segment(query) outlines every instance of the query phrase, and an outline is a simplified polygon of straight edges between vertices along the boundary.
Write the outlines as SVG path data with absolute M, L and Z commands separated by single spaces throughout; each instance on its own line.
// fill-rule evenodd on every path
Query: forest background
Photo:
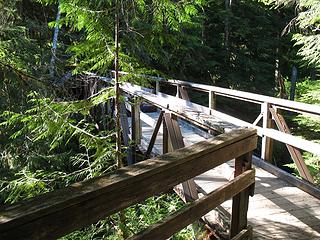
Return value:
M 95 112 L 102 111 L 105 101 L 114 97 L 113 88 L 92 92 L 92 86 L 96 83 L 87 76 L 88 71 L 107 76 L 114 67 L 115 1 L 107 0 L 0 0 L 0 176 L 0 202 L 9 204 L 109 172 L 116 169 L 115 150 L 115 135 L 112 115 L 105 118 L 96 117 Z M 320 2 L 316 0 L 293 1 L 289 0 L 197 0 L 193 1 L 147 0 L 120 0 L 120 70 L 125 71 L 181 79 L 316 104 L 320 104 L 320 82 L 319 78 L 320 58 Z M 183 205 L 174 195 L 157 196 L 138 206 L 139 214 L 133 207 L 125 211 L 126 220 L 124 229 L 117 214 L 92 226 L 69 235 L 65 239 L 114 239 L 135 233 Z M 287 115 L 287 119 L 294 134 L 319 142 L 320 136 L 320 120 L 301 115 Z M 290 157 L 282 145 L 275 147 L 274 163 L 295 173 Z M 320 182 L 320 161 L 318 157 L 304 152 L 305 159 L 318 185 Z M 246 106 L 237 110 L 230 110 L 235 115 L 246 116 Z M 175 237 L 185 239 L 191 234 L 189 230 L 184 230 Z M 227 112 L 231 107 L 228 101 L 221 104 Z

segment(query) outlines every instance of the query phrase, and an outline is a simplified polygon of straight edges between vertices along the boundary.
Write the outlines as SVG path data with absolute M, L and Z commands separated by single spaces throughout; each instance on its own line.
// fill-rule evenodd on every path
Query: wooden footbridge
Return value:
M 228 239 L 320 239 L 320 190 L 313 185 L 313 180 L 303 160 L 300 150 L 307 151 L 320 156 L 320 145 L 291 135 L 280 110 L 292 111 L 320 116 L 320 107 L 250 93 L 181 81 L 152 78 L 154 87 L 145 88 L 134 84 L 124 83 L 121 87 L 127 101 L 121 105 L 122 115 L 121 120 L 124 144 L 128 145 L 127 156 L 128 165 L 117 172 L 72 185 L 68 187 L 13 206 L 8 207 L 0 210 L 0 239 L 54 239 L 95 222 L 151 196 L 174 189 L 187 204 L 185 208 L 129 239 L 167 239 L 179 230 L 200 219 L 214 231 L 216 238 Z M 217 95 L 261 105 L 261 112 L 252 124 L 216 110 L 216 101 Z M 271 164 L 273 141 L 279 141 L 285 144 L 303 179 L 298 179 Z M 188 93 L 189 89 L 208 93 L 208 107 L 191 102 Z M 141 151 L 146 160 L 137 162 L 132 152 Z M 166 93 L 168 85 L 176 87 L 175 96 Z M 258 157 L 255 150 L 261 142 L 261 153 Z M 110 82 L 110 78 L 98 78 Z M 274 123 L 279 130 L 274 129 Z

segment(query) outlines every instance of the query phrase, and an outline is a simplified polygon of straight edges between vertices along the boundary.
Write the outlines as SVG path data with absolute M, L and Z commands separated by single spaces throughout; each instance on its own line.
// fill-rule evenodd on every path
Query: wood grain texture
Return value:
M 155 143 L 156 139 L 157 136 L 161 126 L 163 120 L 163 116 L 164 112 L 162 110 L 160 113 L 157 121 L 153 132 L 145 155 L 147 157 L 149 157 L 152 151 L 152 149 Z
M 122 89 L 129 94 L 141 97 L 146 101 L 158 107 L 173 113 L 199 127 L 218 133 L 229 131 L 234 128 L 245 127 L 256 128 L 258 136 L 263 136 L 267 139 L 273 139 L 288 144 L 292 146 L 315 154 L 320 156 L 320 144 L 313 142 L 273 129 L 256 126 L 250 123 L 215 110 L 170 95 L 159 93 L 157 95 L 153 94 L 141 87 L 133 84 L 125 83 L 127 84 L 122 85 Z
M 288 173 L 255 156 L 252 158 L 256 169 L 256 177 L 255 196 L 250 198 L 248 216 L 248 224 L 252 224 L 255 239 L 290 239 L 294 240 L 309 239 L 320 239 L 320 201 L 316 197 L 320 198 L 320 190 L 310 183 L 306 181 L 299 179 Z M 234 161 L 231 161 L 204 173 L 195 178 L 196 184 L 201 186 L 203 194 L 209 193 L 222 185 L 232 178 L 234 170 Z M 185 142 L 187 146 L 205 138 L 205 136 L 199 135 L 191 128 L 179 122 Z M 220 209 L 226 209 L 222 212 L 226 215 L 231 213 L 231 201 L 227 201 L 222 205 Z M 214 222 L 216 214 L 211 211 L 205 218 L 209 224 Z M 228 219 L 231 217 L 223 218 L 224 223 Z M 144 136 L 149 135 L 144 132 Z M 159 137 L 161 140 L 161 133 Z
M 84 182 L 78 183 L 71 186 L 16 205 L 1 209 L 0 214 L 0 239 L 54 239 L 75 230 L 88 225 L 153 195 L 166 191 L 179 183 L 196 176 L 233 158 L 255 149 L 257 142 L 256 131 L 252 129 L 240 129 L 221 135 L 208 141 L 200 142 L 189 147 L 183 148 L 173 152 L 120 169 L 114 174 L 110 174 Z
M 286 144 L 286 146 L 291 156 L 291 157 L 296 165 L 301 176 L 308 181 L 312 183 L 314 182 L 312 177 L 305 163 L 301 153 L 297 148 L 295 148 L 288 144 Z M 275 109 L 271 108 L 270 111 L 279 130 L 288 134 L 292 134 L 289 128 L 286 123 L 285 118 L 284 120 L 283 116 L 278 113 L 277 113 Z
M 249 200 L 250 189 L 249 188 L 244 191 L 240 192 L 240 193 L 233 197 L 232 206 L 231 224 L 230 231 L 230 238 L 232 238 L 239 234 L 241 231 L 247 227 L 247 215 Z M 236 177 L 243 173 L 243 172 L 248 170 L 252 168 L 252 152 L 250 152 L 235 159 L 235 169 L 234 176 Z

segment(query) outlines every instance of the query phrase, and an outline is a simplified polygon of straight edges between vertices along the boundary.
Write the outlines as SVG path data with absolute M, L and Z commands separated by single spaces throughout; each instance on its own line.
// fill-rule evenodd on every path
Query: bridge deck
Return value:
M 257 167 L 256 170 L 256 178 L 255 195 L 250 199 L 248 215 L 249 224 L 253 227 L 253 232 L 254 239 L 320 239 L 320 200 L 308 194 L 273 175 Z M 207 172 L 199 176 L 195 180 L 196 184 L 207 194 L 225 183 L 233 177 L 232 160 L 229 163 Z M 190 145 L 196 142 L 204 140 L 210 136 L 205 134 L 201 134 L 201 131 L 181 121 L 180 125 L 185 145 Z M 142 147 L 146 148 L 150 140 L 153 131 L 154 125 L 152 126 L 151 121 L 144 122 L 142 117 Z M 157 155 L 162 153 L 162 134 L 160 131 L 153 149 L 153 154 Z M 231 200 L 221 205 L 225 210 L 226 215 L 230 214 L 231 206 Z M 149 120 L 153 119 L 155 124 L 158 114 L 156 113 L 148 113 L 145 117 L 149 118 Z M 209 220 L 216 214 L 212 211 L 205 218 Z

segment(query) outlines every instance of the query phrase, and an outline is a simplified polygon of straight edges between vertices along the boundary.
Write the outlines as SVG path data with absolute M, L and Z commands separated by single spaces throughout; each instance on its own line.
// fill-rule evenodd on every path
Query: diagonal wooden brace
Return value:
M 168 136 L 168 138 L 170 138 L 172 146 L 172 150 L 176 150 L 185 147 L 182 135 L 179 124 L 178 123 L 177 118 L 175 115 L 168 113 L 164 113 L 164 122 L 167 130 Z M 196 185 L 193 179 L 191 179 L 187 181 L 182 183 L 182 189 L 183 193 L 182 194 L 185 202 L 189 202 L 198 199 L 198 193 L 196 187 Z

